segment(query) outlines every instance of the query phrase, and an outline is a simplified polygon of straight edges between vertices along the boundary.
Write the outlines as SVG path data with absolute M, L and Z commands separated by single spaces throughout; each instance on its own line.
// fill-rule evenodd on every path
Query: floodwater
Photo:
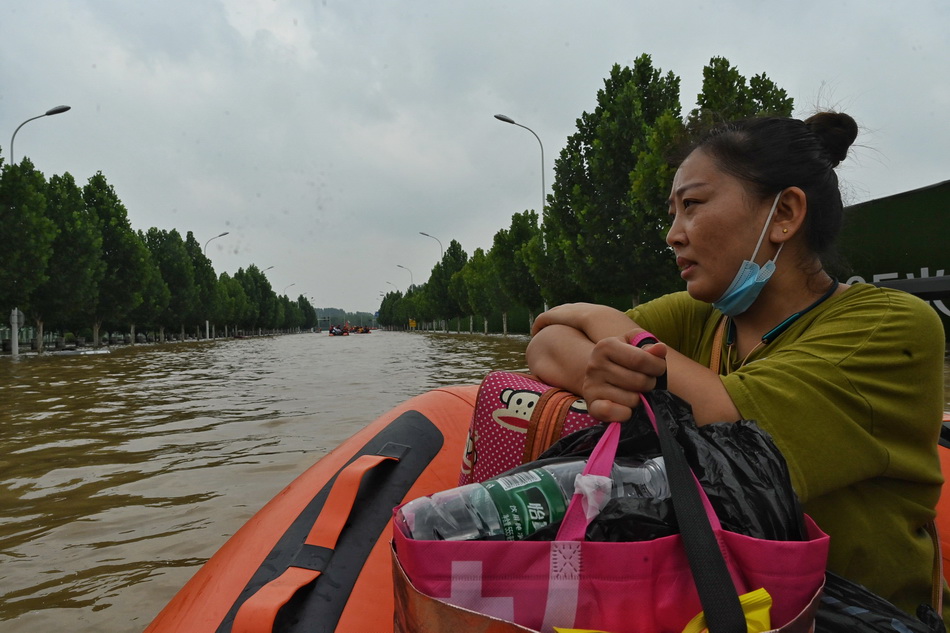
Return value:
M 525 336 L 377 332 L 338 338 L 316 334 L 118 348 L 104 355 L 0 357 L 0 632 L 45 633 L 66 628 L 71 632 L 124 633 L 143 630 L 169 599 L 238 528 L 297 475 L 361 427 L 404 400 L 438 386 L 475 383 L 491 369 L 524 370 Z M 950 395 L 950 362 L 945 367 L 945 381 Z
M 313 334 L 118 348 L 104 355 L 0 357 L 0 631 L 23 633 L 56 631 L 114 633 L 143 630 L 170 598 L 239 527 L 298 474 L 360 428 L 404 400 L 438 386 L 475 383 L 491 369 L 524 370 L 525 336 L 378 332 L 342 337 Z

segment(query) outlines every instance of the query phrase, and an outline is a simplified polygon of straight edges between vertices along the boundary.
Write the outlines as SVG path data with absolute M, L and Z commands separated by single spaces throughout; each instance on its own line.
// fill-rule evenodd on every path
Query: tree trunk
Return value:
M 136 345 L 136 340 L 135 325 L 134 323 L 130 325 L 131 339 L 131 345 Z
M 507 311 L 503 311 L 502 315 L 503 319 L 503 336 L 508 336 L 508 325 L 507 323 L 508 315 Z
M 487 337 L 488 331 L 488 318 L 483 316 L 483 332 Z
M 93 328 L 93 347 L 98 348 L 100 343 L 99 339 L 100 335 L 101 321 L 94 321 Z

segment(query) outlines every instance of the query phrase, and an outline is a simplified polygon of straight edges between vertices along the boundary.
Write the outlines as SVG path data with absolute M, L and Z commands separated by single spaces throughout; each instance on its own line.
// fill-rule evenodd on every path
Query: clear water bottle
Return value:
M 408 502 L 397 512 L 396 523 L 405 535 L 416 540 L 520 540 L 540 529 L 561 520 L 574 493 L 576 477 L 581 474 L 586 463 L 583 459 L 544 465 L 544 466 L 440 492 Z M 634 497 L 664 499 L 670 496 L 663 457 L 659 456 L 636 465 L 613 465 L 611 498 Z

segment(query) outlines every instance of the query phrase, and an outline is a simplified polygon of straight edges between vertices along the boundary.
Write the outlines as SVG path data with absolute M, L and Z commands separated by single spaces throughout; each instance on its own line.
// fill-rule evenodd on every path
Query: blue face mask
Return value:
M 775 270 L 775 263 L 784 245 L 781 244 L 775 256 L 761 267 L 754 262 L 756 256 L 767 232 L 782 192 L 778 192 L 772 205 L 764 227 L 750 260 L 744 260 L 731 284 L 719 299 L 711 305 L 728 316 L 733 317 L 745 312 L 755 301 Z

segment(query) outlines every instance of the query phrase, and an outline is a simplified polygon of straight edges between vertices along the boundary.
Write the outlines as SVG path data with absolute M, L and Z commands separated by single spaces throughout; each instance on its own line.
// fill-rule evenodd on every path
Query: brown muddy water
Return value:
M 0 358 L 0 631 L 23 633 L 58 631 L 112 633 L 141 631 L 180 587 L 254 513 L 301 472 L 368 422 L 410 397 L 439 386 L 476 383 L 491 369 L 524 370 L 525 336 L 379 332 L 338 338 L 317 334 L 117 348 L 108 354 L 77 356 L 43 355 Z

